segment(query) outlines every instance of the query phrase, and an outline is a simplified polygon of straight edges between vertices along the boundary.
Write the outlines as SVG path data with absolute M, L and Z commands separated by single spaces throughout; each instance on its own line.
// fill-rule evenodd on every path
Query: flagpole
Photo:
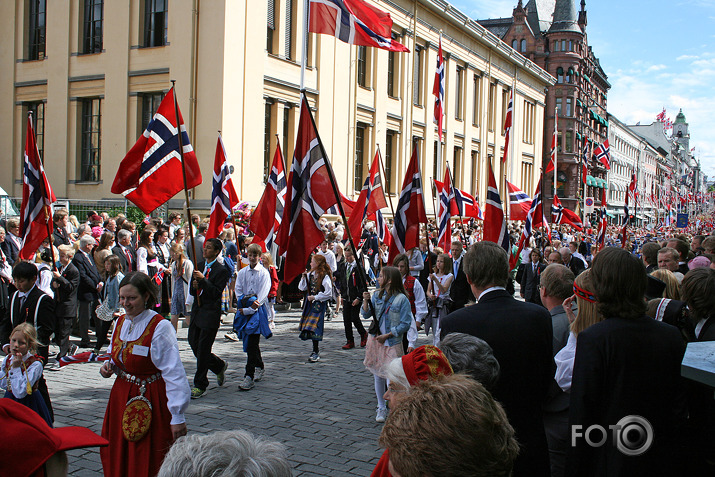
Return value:
M 557 125 L 558 117 L 557 110 L 555 107 L 554 120 L 554 153 L 553 152 L 554 166 L 553 191 L 554 189 L 553 197 L 557 197 L 557 172 L 558 168 L 557 166 L 558 146 L 557 141 L 558 143 L 558 136 L 557 131 L 558 133 Z
M 304 15 L 303 22 L 304 32 L 302 42 L 302 54 L 300 74 L 300 89 L 301 93 L 304 89 L 305 79 L 305 74 L 308 50 L 309 21 L 309 16 L 310 0 L 304 0 Z
M 456 187 L 456 183 L 454 174 L 451 170 L 447 163 L 447 170 L 450 174 L 452 186 L 453 195 L 456 197 L 454 190 Z M 461 214 L 461 210 L 458 206 L 458 212 L 459 212 L 458 216 L 460 221 L 461 226 L 460 231 L 460 240 L 464 240 L 463 233 L 463 226 L 464 228 L 463 218 Z M 450 227 L 450 235 L 451 233 L 451 225 Z M 451 234 L 450 236 L 450 243 L 451 241 Z M 450 209 L 451 207 L 451 201 L 450 203 Z M 450 216 L 451 218 L 451 213 Z
M 377 144 L 378 158 L 381 170 L 382 170 L 383 175 L 387 181 L 387 177 L 387 176 L 382 159 L 380 148 L 379 144 Z M 395 213 L 391 196 L 389 191 L 387 191 L 387 194 L 389 203 L 393 218 L 393 222 L 394 224 Z M 383 184 L 386 184 L 386 180 Z M 384 186 L 383 189 L 384 191 Z
M 193 225 L 191 220 L 190 203 L 185 163 L 184 159 L 183 144 L 181 126 L 181 121 L 179 117 L 179 110 L 175 87 L 176 80 L 171 80 L 175 112 L 175 116 L 177 131 L 177 137 L 179 144 L 179 151 L 181 162 L 186 205 L 189 227 L 188 226 L 192 252 L 192 257 L 194 264 L 194 269 L 196 269 L 197 262 L 196 257 L 197 257 L 193 230 Z M 198 307 L 201 306 L 201 300 L 199 295 L 197 294 L 196 298 Z
M 43 208 L 45 215 L 45 223 L 48 235 L 48 240 L 50 247 L 52 266 L 53 271 L 57 269 L 53 243 L 53 238 L 52 230 L 50 227 L 50 208 L 46 203 L 49 199 L 45 185 L 46 175 L 43 173 L 39 179 L 44 204 Z M 35 146 L 36 151 L 34 151 L 37 157 L 39 165 L 43 167 L 36 141 L 36 135 L 34 126 L 32 127 L 33 137 L 33 143 Z M 28 119 L 32 124 L 32 111 L 28 111 Z M 24 158 L 23 160 L 23 168 L 24 166 Z

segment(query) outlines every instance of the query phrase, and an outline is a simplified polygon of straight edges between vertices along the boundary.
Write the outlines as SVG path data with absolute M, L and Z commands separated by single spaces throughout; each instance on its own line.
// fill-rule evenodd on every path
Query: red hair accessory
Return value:
M 578 297 L 583 299 L 591 303 L 596 303 L 597 299 L 595 295 L 591 292 L 580 287 L 574 283 L 573 288 L 574 294 Z
M 418 381 L 433 378 L 439 375 L 443 375 L 447 376 L 453 374 L 453 370 L 449 362 L 440 349 L 431 345 L 424 345 L 417 348 L 410 353 L 402 357 L 402 363 L 405 374 L 410 385 L 415 385 Z

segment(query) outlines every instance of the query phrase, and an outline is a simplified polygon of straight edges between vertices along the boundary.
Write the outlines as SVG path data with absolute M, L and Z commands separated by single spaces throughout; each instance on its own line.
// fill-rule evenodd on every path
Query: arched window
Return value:
M 570 67 L 567 72 L 566 77 L 566 82 L 568 83 L 572 83 L 573 81 L 574 70 Z
M 525 39 L 522 39 L 521 42 L 521 52 L 524 53 L 525 53 L 527 48 L 527 44 Z
M 563 83 L 564 75 L 564 71 L 562 67 L 558 67 L 557 70 L 557 83 Z
M 518 51 L 518 40 L 514 39 L 511 45 L 513 49 Z

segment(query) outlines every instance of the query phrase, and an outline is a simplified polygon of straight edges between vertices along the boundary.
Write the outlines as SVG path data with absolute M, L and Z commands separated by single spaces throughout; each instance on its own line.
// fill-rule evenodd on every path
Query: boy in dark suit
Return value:
M 230 277 L 229 269 L 217 260 L 222 250 L 223 246 L 220 240 L 214 238 L 205 240 L 203 251 L 204 261 L 199 263 L 194 271 L 190 293 L 195 297 L 188 334 L 188 341 L 197 360 L 197 366 L 191 396 L 194 399 L 201 397 L 205 392 L 208 385 L 207 371 L 210 370 L 217 375 L 217 381 L 220 387 L 224 382 L 227 363 L 213 354 L 211 350 L 218 330 L 221 323 L 221 297 Z
M 54 271 L 54 277 L 51 285 L 55 292 L 55 313 L 56 317 L 55 336 L 55 343 L 61 348 L 56 356 L 58 360 L 69 353 L 71 355 L 69 338 L 74 320 L 77 316 L 78 306 L 77 296 L 80 278 L 80 273 L 71 262 L 75 254 L 74 248 L 69 245 L 59 245 L 59 253 L 60 269 Z M 77 346 L 72 344 L 72 348 L 76 350 Z
M 358 264 L 355 260 L 351 247 L 346 247 L 344 251 L 345 259 L 338 267 L 336 279 L 339 285 L 340 292 L 343 300 L 343 317 L 346 339 L 346 344 L 341 348 L 347 350 L 355 347 L 354 337 L 352 327 L 355 326 L 361 338 L 361 347 L 365 347 L 367 340 L 367 333 L 360 319 L 360 307 L 362 303 L 362 292 L 367 291 L 360 277 L 357 268 Z

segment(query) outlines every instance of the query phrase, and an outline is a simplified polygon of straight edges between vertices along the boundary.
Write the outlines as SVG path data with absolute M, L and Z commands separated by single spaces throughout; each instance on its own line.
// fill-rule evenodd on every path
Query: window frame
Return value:
M 150 48 L 168 46 L 168 0 L 144 0 L 144 14 L 143 37 L 142 48 Z M 163 6 L 163 10 L 158 9 L 159 1 Z M 156 26 L 160 19 L 163 20 L 163 24 Z M 158 32 L 163 32 L 160 39 Z
M 80 136 L 78 182 L 101 182 L 101 177 L 101 105 L 102 101 L 100 97 L 89 97 L 80 99 Z M 96 143 L 92 140 L 96 138 Z M 94 174 L 91 173 L 94 168 Z
M 104 0 L 84 0 L 83 9 L 83 30 L 81 54 L 94 54 L 103 52 L 103 28 Z M 99 18 L 96 18 L 97 10 L 97 6 L 99 9 Z

